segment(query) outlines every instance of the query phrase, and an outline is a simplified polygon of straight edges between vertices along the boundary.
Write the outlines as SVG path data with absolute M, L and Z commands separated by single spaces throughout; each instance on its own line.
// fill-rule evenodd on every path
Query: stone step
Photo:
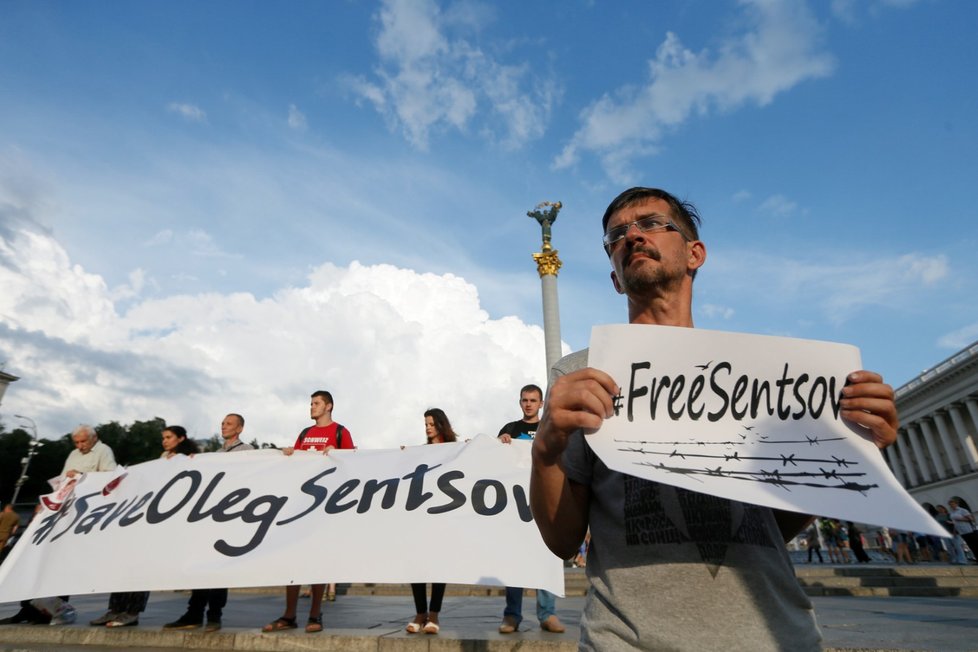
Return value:
M 806 594 L 813 596 L 878 596 L 955 597 L 978 597 L 978 565 L 958 566 L 935 564 L 923 564 L 907 566 L 879 565 L 812 565 L 802 564 L 795 567 L 796 575 Z M 411 596 L 410 585 L 390 583 L 339 584 L 338 591 L 341 595 L 368 596 Z M 504 587 L 448 584 L 445 595 L 456 597 L 504 597 Z M 584 569 L 565 568 L 565 594 L 569 597 L 580 597 L 586 595 L 588 584 Z M 234 589 L 241 592 L 278 592 L 280 587 L 265 587 L 260 589 Z M 536 593 L 528 588 L 525 595 L 532 597 Z
M 796 576 L 807 595 L 814 596 L 857 596 L 978 597 L 978 566 L 972 565 L 922 564 L 906 566 L 880 565 L 851 565 L 828 566 L 804 564 L 796 567 Z

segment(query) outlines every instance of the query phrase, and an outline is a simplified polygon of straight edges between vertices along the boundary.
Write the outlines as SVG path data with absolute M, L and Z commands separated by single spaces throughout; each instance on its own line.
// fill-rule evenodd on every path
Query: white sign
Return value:
M 503 443 L 482 435 L 471 442 L 410 447 L 403 450 L 335 450 L 329 455 L 299 451 L 288 457 L 274 450 L 182 456 L 135 465 L 121 472 L 87 473 L 57 512 L 46 510 L 36 517 L 0 570 L 0 602 L 55 595 L 126 591 L 259 586 L 337 582 L 441 582 L 542 588 L 563 596 L 563 563 L 546 548 L 529 511 L 530 442 Z
M 856 426 L 839 417 L 841 392 L 849 373 L 862 368 L 858 349 L 847 345 L 796 339 L 649 325 L 612 325 L 593 328 L 588 364 L 609 374 L 621 388 L 614 401 L 615 415 L 587 440 L 609 469 L 699 492 L 774 508 L 887 526 L 946 537 L 948 532 L 928 515 L 896 481 L 874 443 Z

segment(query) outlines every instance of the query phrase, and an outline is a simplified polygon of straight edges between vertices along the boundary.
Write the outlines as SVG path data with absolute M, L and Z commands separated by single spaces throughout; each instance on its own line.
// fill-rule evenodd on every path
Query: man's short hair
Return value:
M 528 384 L 521 388 L 520 393 L 520 397 L 524 393 L 534 391 L 539 394 L 541 401 L 543 398 L 543 393 L 541 388 L 535 384 Z
M 623 192 L 616 197 L 607 208 L 602 219 L 602 231 L 607 232 L 607 225 L 611 217 L 620 210 L 650 198 L 654 198 L 662 200 L 669 204 L 671 211 L 671 217 L 683 231 L 683 235 L 690 240 L 699 240 L 698 228 L 701 224 L 701 219 L 693 203 L 681 200 L 666 191 L 657 188 L 633 187 Z
M 245 421 L 243 416 L 237 413 L 230 413 L 226 416 L 235 417 L 239 421 L 239 425 L 242 429 L 245 425 Z
M 311 394 L 311 398 L 319 397 L 323 398 L 324 402 L 333 406 L 334 402 L 331 393 L 325 390 L 317 390 Z
M 86 435 L 89 440 L 97 436 L 95 428 L 90 425 L 86 424 L 81 424 L 72 431 L 71 435 L 72 439 L 77 434 L 82 433 L 86 434 Z

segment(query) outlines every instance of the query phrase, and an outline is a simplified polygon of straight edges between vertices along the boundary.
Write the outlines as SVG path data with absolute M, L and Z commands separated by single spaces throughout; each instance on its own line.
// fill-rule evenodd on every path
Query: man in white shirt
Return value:
M 83 424 L 78 426 L 72 433 L 71 438 L 75 448 L 66 459 L 61 475 L 72 478 L 81 473 L 96 471 L 113 471 L 117 466 L 112 449 L 105 444 L 99 441 L 96 431 L 92 426 Z

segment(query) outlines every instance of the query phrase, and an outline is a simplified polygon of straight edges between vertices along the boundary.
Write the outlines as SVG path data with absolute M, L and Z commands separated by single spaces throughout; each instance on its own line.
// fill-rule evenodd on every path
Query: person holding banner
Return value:
M 210 589 L 192 589 L 186 612 L 176 620 L 164 625 L 163 629 L 196 629 L 203 625 L 206 611 L 206 624 L 205 631 L 212 632 L 221 629 L 223 610 L 227 603 L 228 595 L 228 588 L 214 588 Z M 244 427 L 244 418 L 239 413 L 229 413 L 221 422 L 222 447 L 216 452 L 241 452 L 254 449 L 251 445 L 239 439 Z
M 110 628 L 138 626 L 139 614 L 144 611 L 148 603 L 150 591 L 135 591 L 133 592 L 118 592 L 110 594 L 109 608 L 107 613 L 98 619 L 93 620 L 90 624 L 95 625 L 101 624 L 100 620 L 109 619 L 104 624 Z M 189 438 L 185 428 L 178 425 L 172 425 L 162 429 L 161 440 L 163 451 L 160 455 L 161 459 L 169 459 L 179 454 L 191 456 L 199 452 L 199 448 L 193 440 Z
M 405 628 L 406 632 L 412 634 L 422 632 L 426 634 L 436 634 L 440 631 L 439 615 L 446 587 L 446 583 L 431 583 L 431 598 L 429 603 L 427 596 L 427 585 L 423 583 L 411 583 L 412 593 L 416 609 L 416 616 Z M 457 437 L 445 412 L 438 408 L 432 408 L 424 412 L 426 440 L 426 444 L 437 444 L 457 441 Z
M 344 426 L 332 420 L 333 398 L 329 391 L 319 390 L 311 394 L 310 405 L 310 417 L 316 424 L 301 430 L 293 447 L 282 448 L 283 455 L 291 456 L 295 450 L 312 450 L 321 452 L 325 455 L 335 449 L 354 449 L 355 445 L 349 432 Z M 288 585 L 286 589 L 286 603 L 285 614 L 262 627 L 263 632 L 273 632 L 297 628 L 296 613 L 301 585 Z M 305 630 L 308 634 L 323 631 L 322 618 L 322 603 L 327 584 L 312 584 L 310 593 L 311 597 L 310 613 Z
M 162 441 L 163 451 L 160 456 L 161 459 L 169 459 L 179 454 L 190 456 L 199 453 L 199 448 L 195 442 L 189 438 L 186 429 L 178 425 L 166 427 L 162 432 Z
M 523 415 L 523 419 L 505 424 L 497 436 L 502 443 L 510 444 L 513 439 L 531 441 L 535 435 L 539 423 L 543 397 L 542 389 L 533 383 L 521 388 L 519 402 Z M 503 634 L 517 633 L 522 620 L 523 587 L 505 587 L 505 605 L 503 619 L 497 631 Z M 563 633 L 566 629 L 555 613 L 555 595 L 543 589 L 537 589 L 536 593 L 537 617 L 542 630 L 553 633 Z
M 61 476 L 62 480 L 74 478 L 80 474 L 90 472 L 113 471 L 117 466 L 112 449 L 100 441 L 94 428 L 89 425 L 81 424 L 70 434 L 74 448 L 66 459 Z M 124 626 L 135 625 L 138 621 L 138 614 L 146 607 L 142 592 L 120 592 L 110 594 L 109 608 L 104 614 L 90 621 L 91 626 L 107 626 L 125 615 L 125 621 L 113 626 Z M 131 620 L 126 614 L 131 608 L 137 616 Z
M 534 519 L 548 547 L 561 559 L 573 555 L 590 525 L 592 545 L 587 567 L 590 584 L 582 620 L 580 646 L 582 650 L 675 649 L 821 650 L 821 636 L 811 603 L 796 580 L 784 544 L 811 522 L 811 516 L 753 505 L 638 478 L 610 470 L 589 447 L 585 433 L 599 429 L 604 419 L 613 417 L 620 385 L 625 381 L 588 366 L 587 349 L 564 357 L 555 364 L 543 415 L 532 447 L 531 506 Z M 698 233 L 700 219 L 693 206 L 658 188 L 631 188 L 617 196 L 603 216 L 603 244 L 612 266 L 611 281 L 616 291 L 626 296 L 629 323 L 693 328 L 692 289 L 697 270 L 706 262 L 706 248 Z M 881 449 L 895 441 L 898 422 L 892 390 L 877 373 L 858 371 L 849 374 L 841 398 L 841 417 L 862 427 Z
M 68 478 L 72 478 L 81 473 L 114 470 L 117 466 L 112 449 L 107 445 L 99 441 L 95 428 L 89 425 L 81 424 L 72 432 L 71 437 L 74 448 L 66 459 L 61 475 Z

